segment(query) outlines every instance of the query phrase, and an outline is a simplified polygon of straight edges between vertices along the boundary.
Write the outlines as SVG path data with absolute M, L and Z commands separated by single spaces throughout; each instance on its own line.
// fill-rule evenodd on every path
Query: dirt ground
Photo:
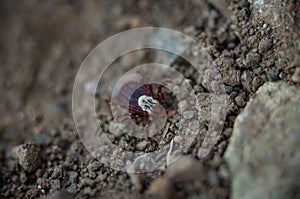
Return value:
M 245 0 L 220 1 L 214 0 L 158 1 L 153 2 L 144 0 L 86 1 L 29 1 L 1 0 L 0 5 L 1 34 L 0 47 L 1 56 L 0 81 L 0 160 L 1 187 L 0 198 L 43 198 L 51 196 L 53 198 L 148 198 L 159 196 L 163 198 L 169 197 L 182 198 L 230 198 L 231 179 L 223 155 L 229 142 L 235 119 L 260 86 L 269 81 L 284 81 L 291 85 L 299 85 L 300 79 L 300 31 L 300 2 L 291 0 L 278 2 L 274 0 L 265 1 Z M 188 152 L 193 158 L 191 161 L 201 169 L 202 179 L 177 180 L 171 187 L 163 181 L 164 171 L 134 175 L 112 169 L 94 159 L 85 149 L 76 132 L 72 115 L 72 91 L 76 73 L 87 54 L 101 41 L 124 30 L 148 26 L 166 27 L 182 32 L 194 38 L 204 47 L 214 60 L 222 76 L 228 98 L 225 123 L 220 138 L 210 154 L 204 159 L 197 159 L 197 151 L 202 143 L 201 135 Z M 22 144 L 23 149 L 34 150 L 41 161 L 32 160 L 33 167 L 27 168 L 19 164 L 13 154 L 14 147 Z M 205 91 L 205 86 L 197 84 L 192 68 L 185 62 L 178 58 L 170 65 L 192 81 L 193 89 L 200 93 Z M 135 146 L 142 141 L 123 134 L 119 139 L 112 138 L 114 143 L 126 149 L 135 150 Z M 170 128 L 164 141 L 168 143 L 176 134 L 176 115 L 169 120 Z M 112 116 L 104 116 L 104 129 L 108 129 Z M 150 55 L 144 52 L 140 63 L 151 60 Z M 147 145 L 141 150 L 148 151 L 155 150 L 157 146 Z M 101 103 L 98 103 L 99 112 L 101 116 Z M 166 97 L 173 98 L 170 92 Z M 169 107 L 177 107 L 171 103 Z M 32 145 L 26 143 L 36 143 Z

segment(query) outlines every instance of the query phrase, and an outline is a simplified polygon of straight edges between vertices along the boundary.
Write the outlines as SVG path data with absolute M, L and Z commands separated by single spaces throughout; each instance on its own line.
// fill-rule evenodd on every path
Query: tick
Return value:
M 144 83 L 133 81 L 128 82 L 122 86 L 117 96 L 120 102 L 120 106 L 129 110 L 129 114 L 124 114 L 120 117 L 129 117 L 137 122 L 141 120 L 144 121 L 147 119 L 146 124 L 147 130 L 151 124 L 152 120 L 149 120 L 149 116 L 164 117 L 170 117 L 176 113 L 176 111 L 171 111 L 167 114 L 165 110 L 164 103 L 165 97 L 163 91 L 164 87 L 165 89 L 167 85 L 173 81 L 166 80 L 158 84 Z M 154 92 L 154 88 L 157 88 L 157 92 Z M 146 133 L 148 137 L 148 129 Z M 117 120 L 121 120 L 118 117 Z

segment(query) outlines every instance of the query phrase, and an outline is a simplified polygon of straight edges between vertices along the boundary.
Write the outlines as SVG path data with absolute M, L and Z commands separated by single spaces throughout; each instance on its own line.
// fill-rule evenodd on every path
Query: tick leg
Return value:
M 143 111 L 141 110 L 136 108 L 135 106 L 131 105 L 130 104 L 128 108 L 127 106 L 120 104 L 112 103 L 111 101 L 107 100 L 105 100 L 107 104 L 111 106 L 118 107 L 126 109 L 128 109 L 132 112 L 134 112 L 140 115 L 148 115 Z
M 164 102 L 164 95 L 162 91 L 163 88 L 167 86 L 166 85 L 170 84 L 171 83 L 173 82 L 170 80 L 164 80 L 161 84 L 160 82 L 160 86 L 159 84 L 157 95 L 158 95 L 157 100 L 159 100 L 161 103 L 162 105 Z
M 176 114 L 177 111 L 176 110 L 172 110 L 167 113 L 167 117 L 169 118 Z
M 117 118 L 115 118 L 117 122 L 121 122 L 127 119 L 130 119 L 131 118 L 131 114 L 127 113 L 122 114 L 115 117 Z

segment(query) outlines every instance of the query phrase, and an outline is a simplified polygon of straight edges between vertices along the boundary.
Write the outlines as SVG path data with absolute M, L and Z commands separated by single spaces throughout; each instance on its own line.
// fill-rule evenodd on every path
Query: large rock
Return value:
M 290 86 L 282 82 L 278 83 L 267 83 L 260 87 L 253 99 L 251 99 L 241 114 L 237 117 L 229 146 L 225 154 L 225 158 L 230 170 L 232 177 L 232 191 L 231 195 L 233 199 L 250 198 L 270 198 L 274 199 L 287 198 L 300 198 L 300 186 L 299 182 L 300 170 L 300 87 Z

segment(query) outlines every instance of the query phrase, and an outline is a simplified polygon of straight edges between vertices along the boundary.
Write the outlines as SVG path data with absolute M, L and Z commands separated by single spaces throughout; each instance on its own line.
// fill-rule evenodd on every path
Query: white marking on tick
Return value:
M 143 95 L 141 96 L 140 96 L 138 100 L 138 104 L 142 109 L 142 110 L 147 112 L 150 113 L 151 113 L 152 109 L 153 110 L 152 106 L 153 108 L 158 102 L 158 101 L 154 99 L 150 96 Z

